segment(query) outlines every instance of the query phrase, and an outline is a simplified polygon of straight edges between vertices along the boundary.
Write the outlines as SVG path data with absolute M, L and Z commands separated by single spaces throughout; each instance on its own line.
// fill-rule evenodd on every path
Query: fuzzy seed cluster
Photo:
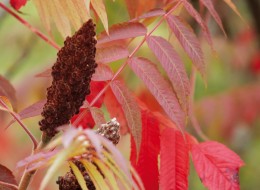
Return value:
M 52 75 L 53 79 L 52 84 L 47 90 L 47 102 L 44 107 L 42 113 L 43 119 L 38 123 L 41 127 L 40 129 L 46 133 L 48 137 L 53 137 L 57 133 L 56 128 L 62 125 L 67 124 L 73 115 L 78 113 L 81 106 L 85 100 L 85 96 L 90 94 L 90 84 L 91 78 L 94 73 L 97 66 L 95 59 L 96 48 L 95 47 L 96 43 L 95 34 L 95 25 L 90 19 L 71 37 L 67 37 L 64 43 L 64 47 L 57 54 L 58 58 L 52 68 Z

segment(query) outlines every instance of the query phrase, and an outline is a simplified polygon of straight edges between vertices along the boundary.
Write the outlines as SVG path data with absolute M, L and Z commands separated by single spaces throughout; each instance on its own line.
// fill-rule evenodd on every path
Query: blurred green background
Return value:
M 216 53 L 212 53 L 210 48 L 203 39 L 201 41 L 207 66 L 207 86 L 197 74 L 195 93 L 195 108 L 198 119 L 204 132 L 209 138 L 223 143 L 239 154 L 246 164 L 241 170 L 240 175 L 241 190 L 258 190 L 260 186 L 260 167 L 259 163 L 260 159 L 260 82 L 260 39 L 257 27 L 258 20 L 254 16 L 247 1 L 234 1 L 244 18 L 244 22 L 223 3 L 218 3 L 216 8 L 220 15 L 227 33 L 227 39 L 210 17 L 208 24 L 211 31 Z M 45 97 L 45 89 L 51 82 L 45 78 L 35 78 L 35 75 L 50 67 L 55 61 L 57 51 L 0 8 L 0 74 L 6 78 L 16 87 L 18 103 L 17 107 L 18 111 Z M 6 137 L 0 139 L 0 163 L 15 170 L 15 163 L 31 153 L 31 143 L 16 123 L 7 132 Z M 123 0 L 114 2 L 105 0 L 110 25 L 128 20 L 127 10 Z M 31 1 L 28 1 L 27 5 L 21 9 L 23 18 L 41 31 L 46 32 Z M 132 90 L 141 96 L 144 92 L 144 87 L 128 68 L 121 75 Z M 191 163 L 191 169 L 189 181 L 191 190 L 205 189 L 201 183 Z M 37 122 L 40 117 L 26 119 L 25 123 L 38 138 L 40 135 Z M 181 54 L 189 73 L 191 69 L 190 61 L 173 37 L 172 42 L 177 51 Z M 129 146 L 129 137 L 124 137 L 119 146 L 128 158 L 130 150 L 123 147 Z M 156 60 L 145 45 L 137 54 L 141 55 L 145 54 L 155 62 Z M 168 31 L 164 24 L 154 33 L 168 38 Z M 183 11 L 183 15 L 200 35 L 197 24 Z M 10 119 L 8 115 L 1 115 L 0 126 L 5 126 Z M 53 35 L 58 44 L 62 45 L 62 39 L 55 29 Z M 36 187 L 44 172 L 38 173 L 32 187 Z M 201 140 L 190 124 L 187 130 Z M 116 70 L 124 60 L 109 65 Z M 100 22 L 97 27 L 98 32 L 104 30 Z M 138 40 L 133 42 L 132 47 L 136 44 Z M 53 189 L 53 185 L 48 188 Z M 197 6 L 196 1 L 193 2 Z

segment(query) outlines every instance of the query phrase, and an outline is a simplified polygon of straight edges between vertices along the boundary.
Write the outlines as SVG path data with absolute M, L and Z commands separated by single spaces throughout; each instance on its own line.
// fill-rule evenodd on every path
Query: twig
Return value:
M 20 181 L 19 185 L 18 190 L 26 190 L 30 183 L 32 178 L 36 172 L 38 170 L 35 170 L 27 172 L 26 167 L 25 170 Z M 43 132 L 41 139 L 41 140 L 36 149 L 32 151 L 32 155 L 33 154 L 41 150 L 50 142 L 51 138 L 49 137 L 44 133 Z
M 60 48 L 55 42 L 51 40 L 45 35 L 37 29 L 35 28 L 26 21 L 13 11 L 2 3 L 0 1 L 0 7 L 1 7 L 11 15 L 21 22 L 24 25 L 28 28 L 34 33 L 44 40 L 46 42 L 56 49 L 59 50 Z
M 147 34 L 144 37 L 137 47 L 132 51 L 130 55 L 128 55 L 127 59 L 132 58 L 133 56 L 140 48 L 144 43 L 149 36 L 156 30 L 167 17 L 170 14 L 175 10 L 176 10 L 181 3 L 180 0 L 178 3 L 165 14 L 164 14 L 153 29 Z M 117 71 L 114 75 L 113 77 L 106 85 L 97 95 L 92 101 L 89 106 L 93 106 L 97 101 L 105 92 L 109 87 L 111 83 L 115 80 L 126 66 L 127 66 L 128 62 L 126 61 Z M 83 110 L 79 115 L 75 121 L 74 120 L 73 125 L 77 126 L 79 123 L 85 116 L 88 112 L 87 110 Z
M 0 103 L 3 107 L 7 109 L 8 111 L 13 117 L 20 125 L 24 130 L 30 138 L 33 143 L 33 148 L 36 149 L 38 144 L 37 140 L 36 139 L 33 135 L 22 122 L 17 116 L 15 113 L 11 111 L 2 99 L 0 99 Z
M 18 189 L 18 186 L 14 185 L 15 184 L 6 183 L 2 181 L 0 181 L 0 186 L 3 187 L 3 186 L 8 188 L 9 189 Z

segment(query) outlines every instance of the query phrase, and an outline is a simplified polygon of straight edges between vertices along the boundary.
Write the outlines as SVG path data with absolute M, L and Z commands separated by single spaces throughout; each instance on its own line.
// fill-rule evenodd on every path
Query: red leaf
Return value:
M 140 149 L 140 152 L 137 163 L 136 160 L 136 152 L 135 145 L 132 137 L 131 140 L 131 162 L 133 166 L 134 166 L 141 178 L 145 187 L 145 189 L 159 189 L 159 185 L 158 183 L 159 179 L 158 164 L 158 157 L 160 149 L 159 128 L 159 124 L 158 120 L 154 117 L 150 111 L 146 109 L 142 109 L 142 141 Z
M 179 17 L 177 16 L 169 15 L 167 18 L 168 25 L 169 25 L 171 29 L 174 33 L 182 46 L 186 52 L 192 60 L 195 66 L 201 74 L 203 76 L 204 76 L 206 71 L 205 68 L 205 64 L 203 58 L 203 54 L 198 40 L 191 27 Z
M 91 130 L 95 125 L 95 121 L 94 121 L 91 113 L 88 108 L 88 111 L 86 115 L 84 117 L 78 124 L 78 125 L 74 127 L 82 127 L 84 129 L 90 128 Z M 75 115 L 71 118 L 71 123 L 73 123 L 81 113 L 85 110 L 87 109 L 85 108 L 81 108 L 79 113 Z
M 0 165 L 0 189 L 11 190 L 17 189 L 17 183 L 13 174 L 9 169 L 2 165 Z
M 155 9 L 154 9 L 146 13 L 145 13 L 142 15 L 136 18 L 131 20 L 131 22 L 133 21 L 137 21 L 137 20 L 149 18 L 157 16 L 161 16 L 165 14 L 165 11 L 163 9 L 157 8 Z
M 163 130 L 165 128 L 172 128 L 177 129 L 176 125 L 169 119 L 168 118 L 168 117 L 163 114 L 159 112 L 153 112 L 154 117 L 159 121 L 160 121 L 160 126 L 161 124 L 160 128 Z
M 10 0 L 10 3 L 13 8 L 17 10 L 18 10 L 27 3 L 27 0 Z
M 258 52 L 254 55 L 253 56 L 251 61 L 250 68 L 252 72 L 252 73 L 257 74 L 259 74 L 260 72 L 260 51 Z
M 145 12 L 146 12 L 154 8 L 155 8 L 156 4 L 158 6 L 159 3 L 158 0 L 154 1 L 156 0 L 144 0 L 140 1 L 136 0 L 125 0 L 128 10 L 128 11 L 130 18 L 134 18 L 139 16 Z
M 138 6 L 138 2 L 140 1 L 137 0 L 125 0 L 128 10 L 128 11 L 130 18 L 134 18 L 136 15 L 136 11 Z
M 18 115 L 22 121 L 23 118 L 24 119 L 37 116 L 40 115 L 43 109 L 44 104 L 46 103 L 46 99 L 35 103 L 24 109 L 20 112 L 19 111 Z M 14 119 L 10 121 L 6 128 L 6 129 L 12 125 L 16 120 Z
M 91 79 L 94 81 L 107 81 L 112 79 L 113 75 L 113 73 L 109 66 L 102 64 L 98 64 L 98 66 L 95 70 L 95 73 L 93 74 Z
M 162 77 L 160 72 L 159 72 L 154 64 L 148 60 L 144 58 L 131 58 L 133 59 L 129 59 L 129 64 L 138 77 L 141 78 L 147 87 L 163 108 L 168 115 L 171 120 L 181 129 L 185 128 L 184 127 L 184 121 L 185 115 L 181 108 L 177 99 L 171 88 L 170 84 Z
M 211 47 L 212 48 L 213 48 L 213 44 L 210 34 L 208 27 L 197 11 L 188 1 L 184 0 L 183 2 L 184 6 L 189 14 L 194 18 L 201 27 L 204 35 L 206 39 Z
M 90 103 L 97 95 L 105 86 L 106 84 L 106 82 L 100 81 L 91 81 L 90 86 L 90 93 L 87 97 L 86 95 L 86 100 Z M 102 105 L 104 99 L 104 95 L 103 94 L 93 106 L 96 107 L 100 108 Z
M 113 81 L 110 86 L 114 94 L 121 106 L 124 112 L 127 123 L 131 133 L 134 139 L 136 144 L 137 152 L 139 155 L 141 140 L 142 136 L 141 135 L 142 128 L 141 119 L 141 113 L 139 108 L 134 98 L 131 94 L 129 90 L 119 81 Z
M 241 123 L 245 123 L 249 126 L 259 118 L 260 112 L 260 87 L 259 83 L 249 85 L 245 85 L 239 88 L 232 89 L 220 95 L 209 97 L 197 102 L 196 107 L 196 115 L 201 125 L 206 126 L 212 129 L 215 128 L 219 132 L 221 136 L 225 136 L 227 137 L 233 133 L 235 128 Z M 216 121 L 218 124 L 216 127 Z
M 161 37 L 158 37 L 152 36 L 146 39 L 149 47 L 153 52 L 162 65 L 168 76 L 174 88 L 176 94 L 183 109 L 186 113 L 188 113 L 189 105 L 190 85 L 188 77 L 185 70 L 184 65 L 182 61 L 177 53 L 173 48 L 170 43 Z
M 172 128 L 167 128 L 163 130 L 161 137 L 160 170 L 160 189 L 165 190 L 173 189 L 176 190 L 187 190 L 188 188 L 189 161 L 189 147 L 187 142 L 185 142 L 184 138 L 181 132 Z
M 112 46 L 104 48 L 98 48 L 96 54 L 96 62 L 99 63 L 108 63 L 119 60 L 125 58 L 129 55 L 129 53 L 128 49 L 122 46 L 116 45 L 117 46 Z
M 200 0 L 201 3 L 208 9 L 210 13 L 213 17 L 221 29 L 225 35 L 226 37 L 226 35 L 221 19 L 218 14 L 214 7 L 213 2 L 212 4 L 212 0 Z
M 46 99 L 39 101 L 24 109 L 20 112 L 19 113 L 20 119 L 23 119 L 32 117 L 40 115 L 42 111 L 43 107 L 46 102 Z
M 0 96 L 4 96 L 8 98 L 11 102 L 12 105 L 15 109 L 16 105 L 16 94 L 15 96 L 16 92 L 15 89 L 9 81 L 0 75 Z
M 136 22 L 132 22 L 130 23 L 126 23 L 114 25 L 109 29 L 109 35 L 105 34 L 107 33 L 102 33 L 99 35 L 97 44 L 101 44 L 113 41 L 118 40 L 124 39 L 131 38 L 139 36 L 143 36 L 145 35 L 147 30 L 145 26 L 140 23 Z
M 101 109 L 95 107 L 91 107 L 90 110 L 92 117 L 95 123 L 98 127 L 102 125 L 101 124 L 107 123 L 106 122 L 106 121 L 104 117 L 104 114 Z
M 192 157 L 194 164 L 196 170 L 201 180 L 205 186 L 211 190 L 227 189 L 228 190 L 240 190 L 239 183 L 239 175 L 238 177 L 239 168 L 244 165 L 243 161 L 239 157 L 239 156 L 230 150 L 224 145 L 217 142 L 210 141 L 192 146 Z
M 91 81 L 90 85 L 90 89 L 91 93 L 87 96 L 86 97 L 87 102 L 91 102 L 104 87 L 106 83 L 105 82 L 101 82 Z M 80 122 L 77 126 L 81 126 L 85 129 L 86 128 L 92 128 L 95 126 L 95 122 L 92 116 L 91 111 L 92 108 L 91 107 L 89 112 L 89 109 L 88 112 L 86 115 Z M 100 108 L 102 105 L 104 100 L 104 96 L 103 94 L 93 106 L 96 107 Z M 71 118 L 71 123 L 73 123 L 82 112 L 82 111 L 86 109 L 86 108 L 81 108 L 79 114 L 75 115 Z
M 125 116 L 121 106 L 115 96 L 111 90 L 112 89 L 108 89 L 105 94 L 104 103 L 110 115 L 110 118 L 116 118 L 120 124 L 120 132 L 122 135 L 126 134 L 129 130 L 127 124 Z

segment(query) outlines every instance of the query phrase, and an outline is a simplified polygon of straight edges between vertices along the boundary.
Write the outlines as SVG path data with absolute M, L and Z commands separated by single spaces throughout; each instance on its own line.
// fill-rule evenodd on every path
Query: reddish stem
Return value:
M 14 112 L 10 111 L 10 110 L 3 100 L 1 99 L 0 98 L 0 103 L 3 107 L 7 109 L 8 111 L 13 117 L 20 125 L 28 135 L 32 141 L 33 143 L 34 149 L 36 149 L 38 144 L 37 140 L 36 139 L 33 135 L 22 122 L 17 116 Z
M 132 58 L 133 56 L 140 48 L 144 43 L 149 36 L 156 30 L 167 17 L 170 14 L 182 3 L 180 1 L 172 8 L 162 17 L 161 18 L 153 29 L 146 35 L 144 37 L 137 47 L 134 49 L 128 57 L 127 59 Z M 127 61 L 122 65 L 120 67 L 114 75 L 113 77 L 106 85 L 97 95 L 92 101 L 89 105 L 90 107 L 94 105 L 97 101 L 105 92 L 113 81 L 116 79 L 126 66 L 128 63 Z M 88 112 L 88 110 L 86 109 L 82 111 L 77 118 L 73 123 L 73 125 L 77 126 L 81 120 L 85 117 Z
M 47 36 L 42 33 L 37 29 L 35 28 L 26 21 L 13 11 L 2 3 L 0 1 L 0 7 L 1 7 L 10 14 L 18 20 L 24 25 L 28 28 L 34 33 L 44 40 L 46 42 L 56 49 L 59 50 L 60 48 L 54 41 L 50 40 Z

